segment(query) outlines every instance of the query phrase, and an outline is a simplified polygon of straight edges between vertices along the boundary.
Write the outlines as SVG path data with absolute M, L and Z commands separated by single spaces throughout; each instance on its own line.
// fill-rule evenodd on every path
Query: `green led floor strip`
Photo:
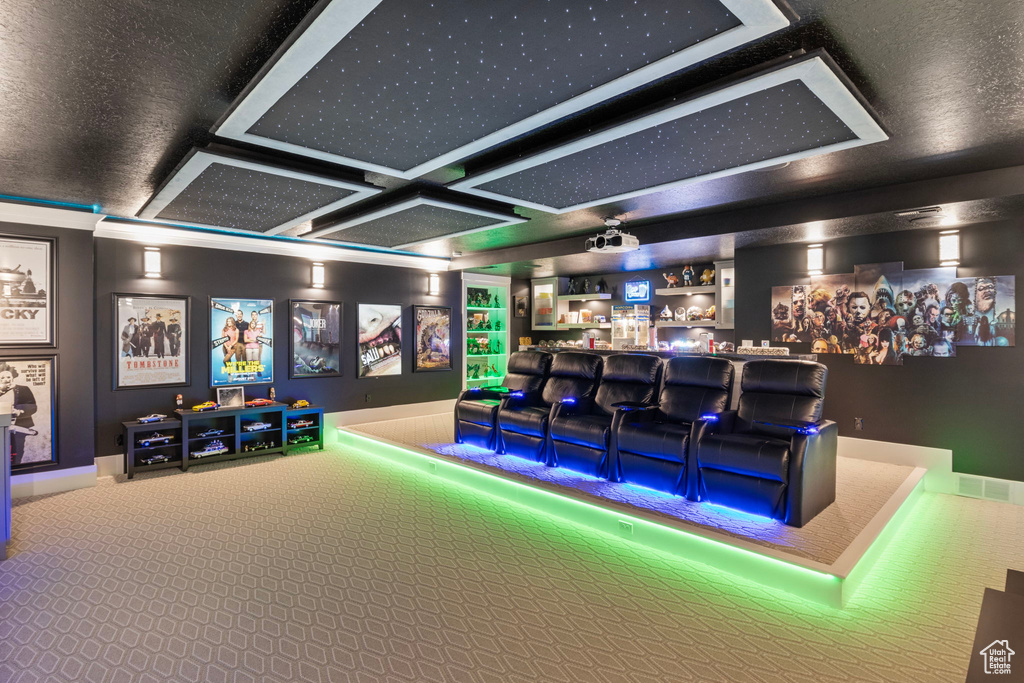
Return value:
M 843 577 L 760 553 L 756 551 L 617 511 L 507 478 L 503 476 L 353 432 L 341 428 L 339 432 L 339 443 L 373 456 L 381 456 L 409 467 L 531 508 L 603 532 L 626 538 L 646 546 L 707 565 L 714 569 L 744 578 L 763 585 L 782 590 L 815 602 L 840 608 L 854 586 Z M 900 521 L 908 515 L 922 488 L 918 482 L 898 512 L 863 556 L 867 561 L 859 562 L 851 577 L 857 585 Z

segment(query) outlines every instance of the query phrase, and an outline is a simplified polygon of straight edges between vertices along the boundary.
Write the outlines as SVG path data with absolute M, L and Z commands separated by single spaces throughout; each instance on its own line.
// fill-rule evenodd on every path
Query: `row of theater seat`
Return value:
M 470 389 L 462 393 L 455 407 L 455 440 L 617 482 L 630 482 L 697 501 L 705 501 L 780 520 L 789 525 L 801 527 L 835 500 L 837 428 L 835 423 L 821 419 L 827 375 L 826 366 L 808 361 L 757 360 L 744 363 L 738 409 L 730 410 L 735 370 L 727 359 L 695 356 L 663 359 L 643 354 L 600 355 L 587 353 L 522 351 L 511 354 L 502 386 Z

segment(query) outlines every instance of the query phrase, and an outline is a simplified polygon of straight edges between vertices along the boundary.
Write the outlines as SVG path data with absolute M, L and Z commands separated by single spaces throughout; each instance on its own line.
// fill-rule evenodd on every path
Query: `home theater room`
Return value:
M 433 0 L 9 1 L 0 6 L 0 549 L 0 682 L 662 682 L 1024 682 L 1024 355 L 1016 346 L 1016 277 L 1024 277 L 1024 15 L 1018 2 L 791 0 Z

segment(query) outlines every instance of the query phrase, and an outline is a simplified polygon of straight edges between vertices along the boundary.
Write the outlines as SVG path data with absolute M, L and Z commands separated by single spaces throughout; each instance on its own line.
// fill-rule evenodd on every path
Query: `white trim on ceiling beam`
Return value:
M 396 169 L 364 160 L 360 160 L 248 133 L 249 129 L 268 111 L 379 4 L 381 0 L 335 0 L 328 5 L 237 104 L 227 118 L 213 130 L 217 135 L 265 147 L 406 179 L 413 179 L 630 91 L 698 63 L 763 37 L 788 26 L 790 21 L 771 0 L 718 0 L 741 21 L 740 25 L 679 51 L 613 80 L 596 86 L 556 105 L 408 169 Z
M 252 231 L 258 234 L 275 235 L 307 221 L 382 192 L 382 188 L 363 183 L 346 181 L 323 175 L 303 172 L 272 165 L 249 161 L 203 150 L 195 150 L 160 189 L 136 215 L 140 218 L 156 221 L 175 222 L 171 219 L 161 219 L 156 216 L 211 165 L 216 163 L 266 174 L 281 176 L 306 182 L 349 190 L 354 193 L 347 197 L 293 218 L 264 232 Z M 227 226 L 210 225 L 184 220 L 179 220 L 200 227 L 219 229 L 232 229 Z
M 15 223 L 94 231 L 98 222 L 103 218 L 102 214 L 56 208 L 15 203 L 0 202 L 0 222 Z
M 759 75 L 718 90 L 539 153 L 453 183 L 448 187 L 473 195 L 553 213 L 565 213 L 768 167 L 885 140 L 889 137 L 844 83 L 819 56 Z M 514 197 L 479 189 L 477 186 L 622 138 L 779 85 L 792 81 L 801 81 L 853 131 L 855 139 L 698 176 L 585 202 L 562 208 L 549 206 Z
M 366 251 L 335 246 L 328 242 L 281 238 L 268 238 L 239 234 L 180 229 L 152 224 L 125 223 L 103 220 L 96 226 L 95 237 L 126 240 L 148 245 L 174 245 L 280 255 L 316 261 L 331 261 L 361 263 L 408 268 L 436 272 L 449 270 L 450 264 L 447 259 L 394 253 Z

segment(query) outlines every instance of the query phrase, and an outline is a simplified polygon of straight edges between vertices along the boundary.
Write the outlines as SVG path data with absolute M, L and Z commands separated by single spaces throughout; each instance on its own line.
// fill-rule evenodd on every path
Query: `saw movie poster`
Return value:
M 244 299 L 210 298 L 211 324 L 211 387 L 234 385 L 272 383 L 274 375 L 273 322 L 274 299 Z
M 53 287 L 52 258 L 54 243 L 49 240 L 0 236 L 0 345 L 12 346 L 23 345 L 51 345 L 53 341 Z

